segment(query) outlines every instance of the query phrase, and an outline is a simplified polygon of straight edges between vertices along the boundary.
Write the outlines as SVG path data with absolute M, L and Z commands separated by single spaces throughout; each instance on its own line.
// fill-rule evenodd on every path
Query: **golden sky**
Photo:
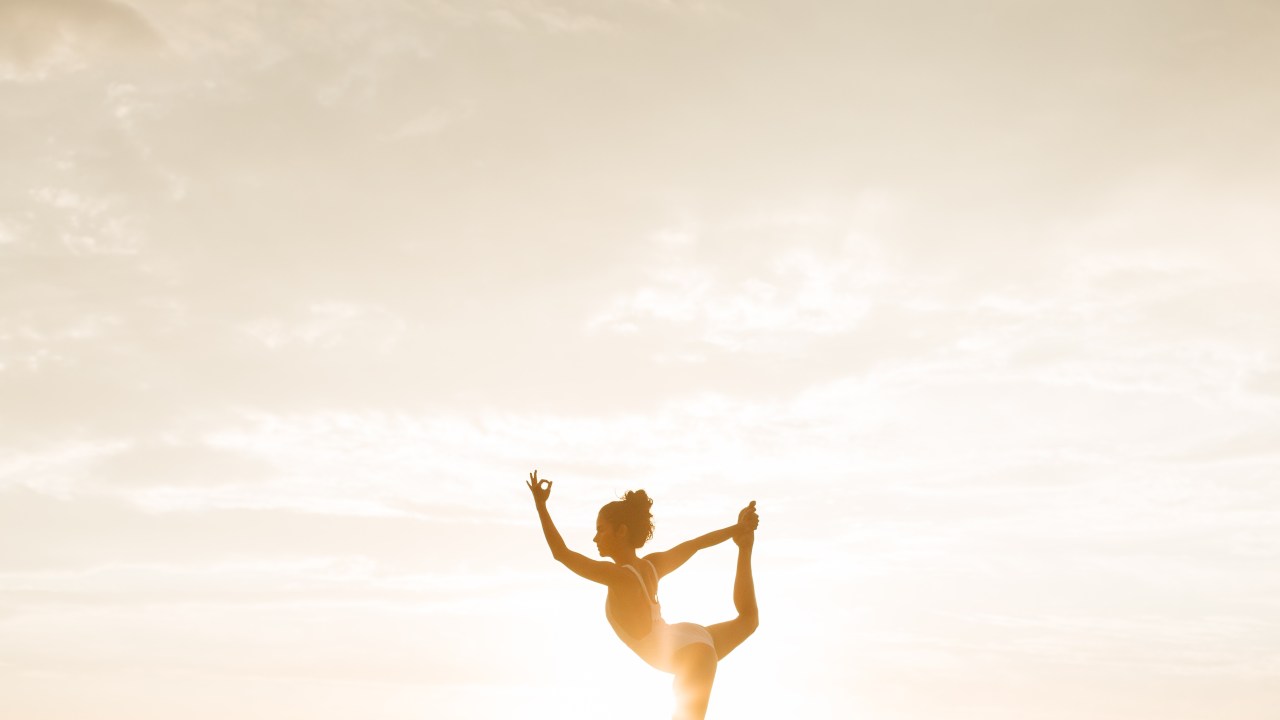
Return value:
M 656 498 L 657 549 L 725 525 L 753 498 L 763 518 L 755 559 L 762 629 L 719 668 L 711 717 L 894 720 L 1273 720 L 1280 703 L 1280 240 L 1280 6 L 1271 0 L 827 0 L 0 0 L 0 716 L 24 720 L 657 718 L 664 715 L 670 685 L 611 637 L 601 592 L 551 561 L 523 482 L 532 468 L 557 482 L 550 507 L 571 547 L 588 552 L 597 508 L 630 487 Z M 708 550 L 662 584 L 666 618 L 711 623 L 732 616 L 733 547 Z

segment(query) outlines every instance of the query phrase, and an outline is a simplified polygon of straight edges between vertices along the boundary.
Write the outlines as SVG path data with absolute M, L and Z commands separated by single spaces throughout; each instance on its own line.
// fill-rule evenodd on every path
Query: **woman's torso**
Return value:
M 609 588 L 606 604 L 606 609 L 610 622 L 632 638 L 639 639 L 649 634 L 654 622 L 661 622 L 660 607 L 657 598 L 657 579 L 655 570 L 649 562 L 641 560 L 633 565 L 622 565 L 631 568 L 636 572 L 628 571 L 627 575 L 632 579 L 629 583 L 625 581 Z

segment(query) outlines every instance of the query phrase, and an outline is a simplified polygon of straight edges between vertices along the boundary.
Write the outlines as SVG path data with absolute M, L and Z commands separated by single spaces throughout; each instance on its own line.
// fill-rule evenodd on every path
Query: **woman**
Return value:
M 535 469 L 527 484 L 533 495 L 545 537 L 555 559 L 580 576 L 607 586 L 606 616 L 618 637 L 651 666 L 674 675 L 676 706 L 675 720 L 704 720 L 718 661 L 724 658 L 758 628 L 758 614 L 751 569 L 751 556 L 755 532 L 759 522 L 754 500 L 740 512 L 736 524 L 680 544 L 667 551 L 651 553 L 640 559 L 636 552 L 653 535 L 652 502 L 643 490 L 628 491 L 622 500 L 606 504 L 598 513 L 594 541 L 600 555 L 614 562 L 596 561 L 568 549 L 546 509 L 553 482 L 538 478 Z M 739 548 L 733 597 L 738 618 L 706 627 L 690 623 L 666 624 L 661 615 L 657 595 L 658 580 L 683 565 L 696 551 L 713 546 L 732 538 Z

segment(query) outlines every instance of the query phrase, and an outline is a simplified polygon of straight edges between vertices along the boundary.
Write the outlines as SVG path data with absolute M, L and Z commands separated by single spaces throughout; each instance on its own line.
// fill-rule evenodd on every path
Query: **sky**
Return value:
M 1270 0 L 846 0 L 0 0 L 0 716 L 25 720 L 536 718 L 662 718 L 670 711 L 670 682 L 622 647 L 604 622 L 604 593 L 551 560 L 524 482 L 531 469 L 555 482 L 549 508 L 570 546 L 588 553 L 597 509 L 629 488 L 655 497 L 656 550 L 731 523 L 750 499 L 762 515 L 754 560 L 761 629 L 719 667 L 709 717 L 889 720 L 1274 720 L 1280 682 L 1280 188 L 1280 7 Z M 710 623 L 732 618 L 733 545 L 707 549 L 661 584 L 666 619 Z

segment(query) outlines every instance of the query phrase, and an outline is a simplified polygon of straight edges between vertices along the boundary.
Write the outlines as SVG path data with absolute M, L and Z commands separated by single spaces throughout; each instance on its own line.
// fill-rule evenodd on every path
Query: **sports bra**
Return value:
M 652 633 L 661 625 L 665 623 L 661 615 L 661 609 L 655 595 L 650 593 L 641 573 L 632 565 L 623 565 L 635 575 L 639 583 L 650 608 L 651 618 L 651 624 L 649 633 L 639 638 L 634 637 L 623 628 L 611 611 L 608 601 L 606 599 L 606 616 L 610 624 L 621 639 L 629 646 L 633 646 Z M 642 558 L 640 559 L 649 564 L 656 578 L 657 573 L 651 562 Z

